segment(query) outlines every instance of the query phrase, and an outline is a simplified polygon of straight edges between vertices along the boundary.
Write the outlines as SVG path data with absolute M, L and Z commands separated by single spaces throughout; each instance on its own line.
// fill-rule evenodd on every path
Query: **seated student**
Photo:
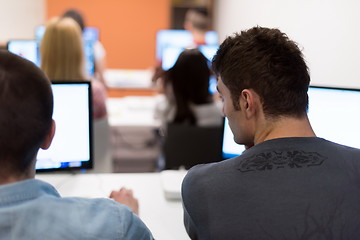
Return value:
M 193 46 L 191 47 L 196 47 L 200 45 L 205 45 L 206 41 L 205 37 L 207 32 L 210 28 L 210 26 L 209 28 L 210 22 L 207 9 L 203 8 L 191 8 L 186 12 L 184 22 L 184 29 L 189 31 L 191 34 L 193 38 Z
M 182 193 L 185 226 L 189 235 L 193 239 L 358 239 L 360 235 L 360 150 L 336 144 L 316 136 L 311 126 L 307 115 L 308 99 L 307 93 L 310 80 L 308 69 L 298 46 L 279 30 L 259 27 L 255 27 L 229 37 L 222 43 L 213 61 L 213 67 L 218 77 L 218 89 L 223 100 L 223 113 L 228 119 L 236 143 L 245 145 L 249 148 L 238 157 L 220 162 L 195 166 L 188 173 L 183 182 Z
M 106 68 L 106 51 L 104 47 L 101 42 L 98 40 L 93 43 L 93 47 L 95 64 L 95 78 L 102 82 L 106 87 L 106 85 L 104 77 L 104 72 Z M 76 9 L 67 9 L 62 15 L 63 18 L 67 18 L 67 17 L 71 18 L 75 21 L 77 22 L 80 27 L 82 32 L 83 32 L 86 26 L 84 17 L 80 11 Z
M 62 198 L 52 185 L 34 178 L 36 157 L 39 148 L 47 149 L 50 145 L 55 132 L 55 123 L 52 119 L 53 105 L 53 99 L 50 82 L 39 68 L 29 61 L 6 51 L 0 51 L 0 171 L 0 239 L 24 239 L 28 240 L 35 239 L 124 239 L 152 239 L 151 233 L 142 221 L 132 212 L 130 208 L 115 201 L 126 202 L 137 213 L 137 201 L 129 190 L 125 189 L 114 191 L 111 195 L 116 201 L 105 199 Z
M 159 103 L 156 109 L 155 117 L 162 120 L 162 126 L 165 127 L 167 123 L 178 123 L 202 126 L 217 126 L 222 124 L 223 120 L 220 109 L 214 101 L 209 91 L 209 85 L 210 71 L 206 57 L 197 49 L 185 49 L 179 56 L 174 66 L 165 73 L 163 79 L 165 94 L 165 101 Z
M 47 26 L 40 46 L 41 64 L 41 68 L 49 78 L 54 81 L 68 80 L 73 81 L 92 80 L 92 85 L 93 115 L 94 119 L 99 119 L 107 116 L 106 103 L 106 90 L 102 83 L 96 79 L 90 79 L 85 73 L 85 62 L 83 50 L 83 44 L 81 34 L 81 30 L 78 24 L 72 18 L 52 18 Z
M 192 37 L 192 43 L 186 48 L 195 48 L 206 44 L 206 34 L 210 28 L 210 21 L 207 9 L 203 8 L 191 8 L 186 11 L 184 22 L 184 29 L 190 32 Z M 162 59 L 157 59 L 157 65 L 154 70 L 154 75 L 153 73 L 152 80 L 158 89 L 158 91 L 162 93 L 164 91 L 163 86 L 161 80 L 165 72 L 162 68 Z

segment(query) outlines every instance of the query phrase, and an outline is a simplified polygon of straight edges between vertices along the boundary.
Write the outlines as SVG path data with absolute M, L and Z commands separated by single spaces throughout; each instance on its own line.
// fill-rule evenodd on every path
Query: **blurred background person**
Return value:
M 90 79 L 85 72 L 85 59 L 83 49 L 83 45 L 80 26 L 71 18 L 66 17 L 64 18 L 54 18 L 50 20 L 47 26 L 40 46 L 41 62 L 41 68 L 49 78 L 51 81 L 76 81 L 89 80 L 92 82 L 93 118 L 98 119 L 106 117 L 107 113 L 105 102 L 106 102 L 106 92 L 102 83 L 96 79 Z
M 209 91 L 209 80 L 211 73 L 208 60 L 197 48 L 193 49 L 186 49 L 180 54 L 174 66 L 164 73 L 163 79 L 165 92 L 164 91 L 165 98 L 157 106 L 155 114 L 156 118 L 161 119 L 163 128 L 168 123 L 178 123 L 201 126 L 212 126 L 221 125 L 223 120 L 220 107 L 214 101 L 210 92 Z
M 197 48 L 184 50 L 179 56 L 174 66 L 164 73 L 162 81 L 164 84 L 164 98 L 158 102 L 155 112 L 155 118 L 161 120 L 161 126 L 159 134 L 163 146 L 166 146 L 167 128 L 168 124 L 182 124 L 192 126 L 206 127 L 221 126 L 223 123 L 223 118 L 221 112 L 221 107 L 214 101 L 209 89 L 209 81 L 211 73 L 208 60 Z M 158 159 L 157 166 L 159 170 L 169 167 L 166 159 L 164 147 L 163 151 Z
M 186 12 L 185 16 L 184 25 L 184 29 L 189 31 L 192 35 L 193 39 L 193 47 L 206 44 L 206 40 L 205 38 L 207 31 L 209 31 L 210 26 L 210 22 L 207 9 L 203 8 L 191 8 Z
M 210 29 L 210 20 L 207 9 L 199 7 L 197 8 L 191 8 L 187 10 L 184 18 L 183 28 L 191 33 L 192 39 L 192 43 L 184 47 L 190 48 L 194 48 L 198 47 L 202 45 L 206 45 L 206 34 Z M 162 67 L 162 63 L 163 59 L 157 59 L 157 64 L 154 69 L 154 73 L 152 77 L 152 81 L 153 81 L 158 91 L 162 93 L 164 91 L 163 87 L 163 82 L 161 81 L 165 72 Z
M 106 51 L 102 43 L 98 40 L 97 40 L 92 43 L 93 50 L 92 48 L 94 59 L 94 77 L 99 80 L 106 86 L 106 83 L 104 78 L 104 74 L 106 67 Z M 68 9 L 63 13 L 62 17 L 67 17 L 71 18 L 77 22 L 81 29 L 81 32 L 84 33 L 84 29 L 86 28 L 86 24 L 85 19 L 83 15 L 79 10 L 75 9 Z

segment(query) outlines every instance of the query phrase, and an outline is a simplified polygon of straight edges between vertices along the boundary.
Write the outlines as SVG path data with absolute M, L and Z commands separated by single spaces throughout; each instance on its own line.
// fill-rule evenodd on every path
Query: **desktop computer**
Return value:
M 38 45 L 36 41 L 37 40 L 9 40 L 7 44 L 7 50 L 24 58 L 32 62 L 38 66 L 40 66 L 40 64 L 38 54 Z
M 87 81 L 75 82 L 66 81 L 62 82 L 53 82 L 52 86 L 54 101 L 53 119 L 55 120 L 56 130 L 52 143 L 49 149 L 45 150 L 40 149 L 37 156 L 36 168 L 37 172 L 82 169 L 88 169 L 92 168 L 93 162 L 92 129 L 93 131 L 91 96 L 91 83 Z

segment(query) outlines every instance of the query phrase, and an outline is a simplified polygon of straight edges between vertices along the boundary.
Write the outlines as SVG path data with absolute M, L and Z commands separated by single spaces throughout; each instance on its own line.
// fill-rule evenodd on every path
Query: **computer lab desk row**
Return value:
M 62 174 L 54 174 L 50 173 L 44 174 L 36 174 L 36 178 L 47 182 L 53 185 L 58 191 L 62 197 L 83 197 L 87 198 L 108 197 L 112 190 L 118 190 L 123 187 L 132 189 L 135 197 L 139 200 L 139 215 L 151 231 L 155 239 L 160 240 L 184 240 L 189 239 L 183 224 L 183 212 L 181 200 L 179 198 L 170 200 L 165 197 L 164 184 L 161 173 L 124 173 L 102 174 L 90 174 L 86 173 L 72 174 L 60 173 Z M 179 182 L 177 188 L 179 191 Z

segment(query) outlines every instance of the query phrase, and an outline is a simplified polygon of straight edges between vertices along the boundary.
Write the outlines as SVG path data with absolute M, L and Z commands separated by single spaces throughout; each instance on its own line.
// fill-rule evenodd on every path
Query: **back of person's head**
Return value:
M 68 17 L 73 19 L 73 20 L 77 22 L 81 29 L 81 31 L 84 31 L 86 25 L 85 24 L 85 20 L 83 16 L 79 10 L 75 9 L 69 9 L 65 11 L 62 16 L 64 18 Z
M 192 8 L 187 11 L 185 15 L 184 28 L 191 31 L 193 29 L 205 32 L 209 30 L 209 20 L 208 11 L 204 8 Z
M 190 107 L 190 104 L 200 105 L 208 103 L 212 101 L 211 95 L 209 91 L 209 82 L 210 72 L 208 60 L 198 49 L 185 49 L 179 56 L 174 66 L 166 72 L 166 84 L 170 84 L 172 88 L 176 105 L 176 112 L 174 122 L 188 122 L 192 124 L 196 124 L 196 119 Z
M 52 18 L 47 26 L 40 46 L 41 60 L 41 68 L 51 80 L 85 80 L 85 68 L 83 47 L 81 30 L 77 23 L 72 18 Z
M 213 68 L 216 74 L 220 76 L 225 85 L 230 91 L 235 109 L 239 109 L 238 100 L 243 89 L 253 89 L 260 97 L 263 105 L 263 109 L 266 117 L 272 117 L 287 116 L 300 117 L 305 115 L 308 107 L 308 97 L 307 92 L 310 80 L 307 66 L 300 50 L 296 43 L 292 41 L 283 33 L 277 29 L 272 29 L 259 27 L 255 27 L 234 35 L 227 38 L 221 45 L 213 59 Z
M 32 63 L 20 57 L 5 51 L 0 51 L 0 150 L 0 178 L 5 178 L 9 176 L 21 176 L 32 164 L 37 152 L 45 137 L 50 131 L 52 121 L 53 99 L 50 82 L 41 70 Z

